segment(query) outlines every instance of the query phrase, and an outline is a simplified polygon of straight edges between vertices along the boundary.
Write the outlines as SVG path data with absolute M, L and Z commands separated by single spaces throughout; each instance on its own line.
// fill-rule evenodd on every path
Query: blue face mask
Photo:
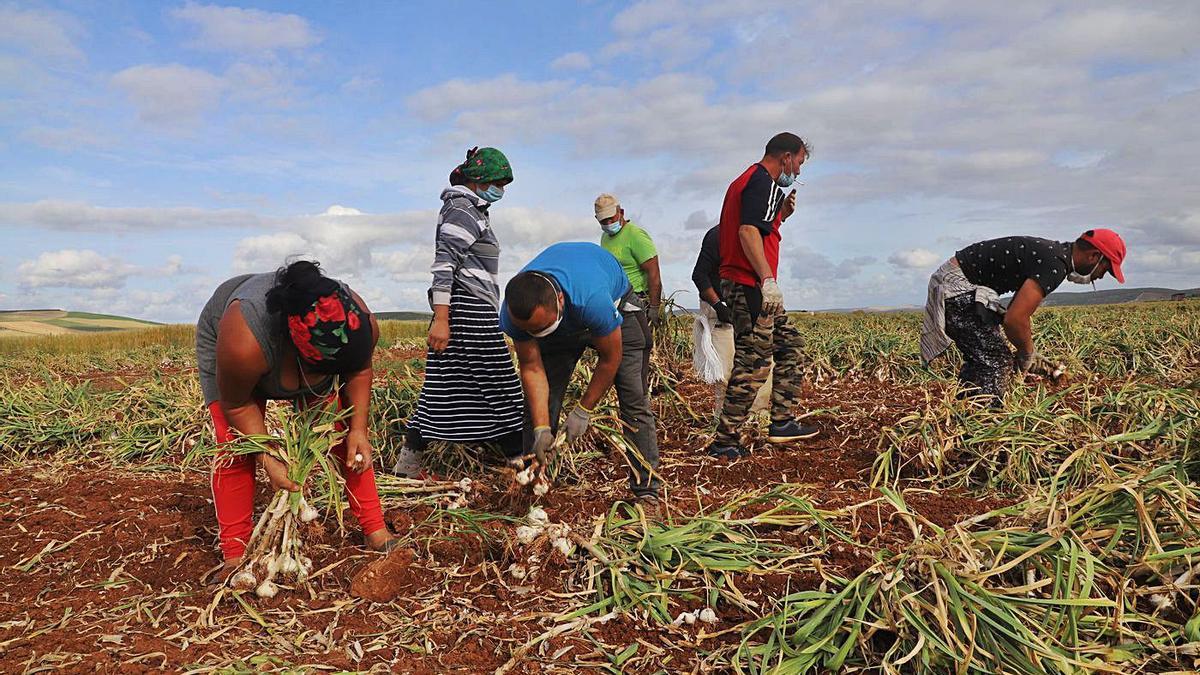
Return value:
M 779 176 L 776 180 L 777 185 L 782 188 L 788 188 L 794 183 L 797 177 L 795 173 L 790 174 L 785 171 L 787 170 L 782 170 Z
M 493 184 L 483 191 L 475 190 L 475 194 L 489 203 L 493 203 L 501 199 L 504 194 L 504 189 L 502 186 Z
M 601 226 L 603 231 L 610 236 L 614 236 L 618 234 L 624 226 L 619 219 L 611 224 L 602 224 Z

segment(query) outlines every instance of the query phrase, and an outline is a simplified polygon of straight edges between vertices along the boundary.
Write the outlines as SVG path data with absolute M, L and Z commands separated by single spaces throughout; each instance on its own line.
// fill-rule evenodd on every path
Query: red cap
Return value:
M 1122 285 L 1125 281 L 1121 266 L 1126 254 L 1126 245 L 1116 232 L 1108 229 L 1098 228 L 1084 232 L 1080 239 L 1089 243 L 1097 249 L 1109 260 L 1112 274 Z

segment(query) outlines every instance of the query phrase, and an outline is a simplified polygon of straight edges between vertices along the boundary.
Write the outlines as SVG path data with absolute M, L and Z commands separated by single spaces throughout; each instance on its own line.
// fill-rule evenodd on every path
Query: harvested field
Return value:
M 907 364 L 916 341 L 910 316 L 885 325 L 880 317 L 805 317 L 799 321 L 813 336 L 804 409 L 823 434 L 793 445 L 772 446 L 751 432 L 752 456 L 731 463 L 702 454 L 711 431 L 709 387 L 691 379 L 686 323 L 664 333 L 657 348 L 654 403 L 659 418 L 665 505 L 657 516 L 624 503 L 626 470 L 610 434 L 599 429 L 563 459 L 557 485 L 538 502 L 552 526 L 522 541 L 531 501 L 513 500 L 503 471 L 468 448 L 444 447 L 429 454 L 439 480 L 422 482 L 383 477 L 419 387 L 422 347 L 407 342 L 379 351 L 373 423 L 386 520 L 403 544 L 388 556 L 367 551 L 352 521 L 344 532 L 328 517 L 308 525 L 303 533 L 315 567 L 309 581 L 267 600 L 207 583 L 219 560 L 204 448 L 211 445 L 186 352 L 174 346 L 55 369 L 57 356 L 2 364 L 0 443 L 0 673 L 50 669 L 77 672 L 328 670 L 399 672 L 794 672 L 851 669 L 945 672 L 958 662 L 971 672 L 1159 672 L 1192 670 L 1200 629 L 1191 627 L 1198 595 L 1191 574 L 1200 545 L 1200 490 L 1193 478 L 1200 433 L 1197 369 L 1200 305 L 1182 302 L 1171 316 L 1145 305 L 1144 323 L 1161 338 L 1151 346 L 1135 334 L 1095 331 L 1107 309 L 1043 311 L 1038 317 L 1046 352 L 1075 364 L 1079 377 L 1063 388 L 1021 384 L 1002 413 L 955 402 L 951 363 L 927 373 Z M 1095 339 L 1098 356 L 1053 337 L 1060 334 Z M 259 480 L 259 508 L 273 496 Z

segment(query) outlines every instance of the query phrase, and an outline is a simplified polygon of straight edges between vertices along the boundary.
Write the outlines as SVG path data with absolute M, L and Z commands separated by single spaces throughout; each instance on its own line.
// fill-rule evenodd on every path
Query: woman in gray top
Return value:
M 499 328 L 499 303 L 498 269 L 500 246 L 490 222 L 490 211 L 514 177 L 507 158 L 496 148 L 473 148 L 449 176 L 450 186 L 441 192 L 442 205 L 436 231 L 430 303 L 435 315 L 430 327 L 424 382 L 415 413 L 409 425 L 406 448 L 396 466 L 398 472 L 411 475 L 421 472 L 416 452 L 429 440 L 498 443 L 506 454 L 519 454 L 524 397 L 508 345 Z
M 361 524 L 367 544 L 375 550 L 387 549 L 395 540 L 385 526 L 374 479 L 368 423 L 374 345 L 378 338 L 378 326 L 362 299 L 344 284 L 321 274 L 318 262 L 299 261 L 272 273 L 240 275 L 221 284 L 203 309 L 197 325 L 196 352 L 202 390 L 214 424 L 217 443 L 230 442 L 238 431 L 243 434 L 265 434 L 265 400 L 282 398 L 302 407 L 338 397 L 341 405 L 353 407 L 345 440 L 334 449 L 343 469 L 351 510 Z M 223 454 L 214 459 L 211 483 L 226 569 L 235 569 L 240 562 L 253 527 L 254 476 L 256 463 L 264 468 L 274 488 L 295 491 L 301 487 L 287 478 L 287 467 L 273 457 Z

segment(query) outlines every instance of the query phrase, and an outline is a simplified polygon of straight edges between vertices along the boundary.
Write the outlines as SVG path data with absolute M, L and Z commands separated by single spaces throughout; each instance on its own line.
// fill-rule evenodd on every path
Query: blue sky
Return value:
M 233 273 L 274 269 L 290 255 L 311 255 L 360 291 L 374 309 L 424 309 L 438 194 L 467 146 L 495 145 L 509 154 L 517 179 L 494 210 L 505 278 L 551 241 L 597 238 L 590 202 L 601 191 L 614 192 L 659 245 L 667 289 L 694 306 L 689 274 L 699 239 L 718 212 L 726 185 L 761 154 L 762 145 L 775 131 L 793 130 L 810 140 L 815 150 L 802 175 L 797 216 L 785 223 L 781 280 L 790 309 L 920 304 L 929 272 L 966 242 L 1017 233 L 1067 239 L 1094 225 L 1117 228 L 1130 246 L 1126 272 L 1131 285 L 1200 286 L 1200 192 L 1193 187 L 1200 147 L 1199 5 L 1195 2 L 965 3 L 945 0 L 828 3 L 650 0 L 645 2 L 401 3 L 0 3 L 0 308 L 59 307 L 191 322 L 214 287 Z

